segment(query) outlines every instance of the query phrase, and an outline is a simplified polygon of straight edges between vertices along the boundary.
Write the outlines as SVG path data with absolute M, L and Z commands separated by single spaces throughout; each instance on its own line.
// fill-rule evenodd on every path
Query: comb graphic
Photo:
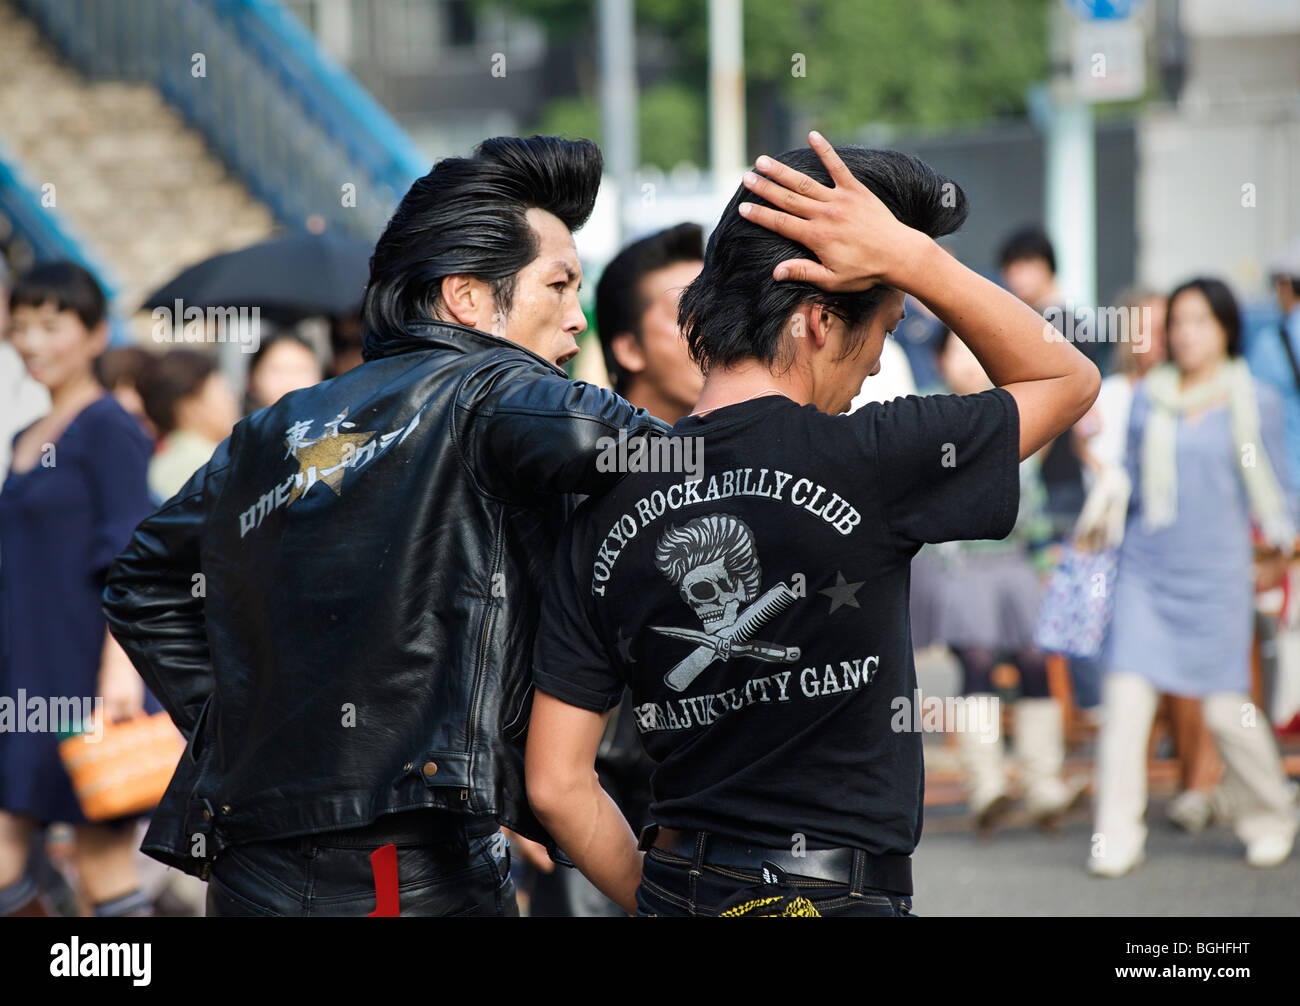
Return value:
M 664 627 L 651 626 L 652 630 L 678 638 L 698 639 L 702 643 L 665 676 L 665 683 L 675 691 L 684 691 L 714 660 L 727 659 L 734 653 L 774 662 L 792 662 L 799 659 L 800 648 L 748 641 L 760 627 L 792 604 L 796 596 L 785 583 L 780 583 L 768 590 L 742 612 L 732 625 L 714 634 Z

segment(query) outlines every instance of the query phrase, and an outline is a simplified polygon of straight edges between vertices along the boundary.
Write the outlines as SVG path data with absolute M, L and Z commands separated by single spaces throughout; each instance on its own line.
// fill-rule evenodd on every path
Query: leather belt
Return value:
M 322 847 L 371 849 L 390 843 L 400 846 L 424 846 L 441 844 L 479 837 L 494 832 L 498 827 L 495 819 L 433 810 L 414 810 L 381 815 L 369 824 L 358 828 L 329 831 L 303 837 Z
M 847 847 L 827 850 L 806 850 L 799 856 L 789 849 L 769 848 L 731 839 L 712 833 L 685 831 L 649 825 L 642 834 L 641 848 L 653 847 L 693 862 L 699 853 L 699 840 L 704 839 L 702 864 L 760 872 L 763 863 L 768 863 L 793 876 L 853 886 L 855 866 L 859 871 L 856 886 L 906 895 L 913 894 L 910 856 L 895 854 L 878 855 Z

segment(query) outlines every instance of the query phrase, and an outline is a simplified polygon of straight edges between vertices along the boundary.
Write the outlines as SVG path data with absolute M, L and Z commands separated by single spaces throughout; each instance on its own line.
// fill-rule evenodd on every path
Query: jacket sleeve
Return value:
M 191 737 L 204 702 L 214 690 L 204 611 L 205 583 L 202 577 L 200 546 L 207 500 L 215 493 L 228 463 L 228 439 L 219 446 L 208 464 L 195 473 L 179 493 L 141 523 L 109 571 L 103 596 L 103 608 L 110 630 L 185 737 Z
M 532 493 L 561 493 L 602 494 L 617 484 L 625 474 L 602 462 L 602 452 L 620 437 L 662 435 L 671 427 L 612 392 L 592 384 L 570 380 L 532 361 L 512 361 L 467 381 L 458 397 L 455 423 L 465 461 L 484 490 L 506 500 Z

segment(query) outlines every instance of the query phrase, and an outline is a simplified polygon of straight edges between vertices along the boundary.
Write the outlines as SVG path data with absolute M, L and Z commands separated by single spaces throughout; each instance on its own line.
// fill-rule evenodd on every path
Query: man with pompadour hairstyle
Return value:
M 577 298 L 583 274 L 572 236 L 592 212 L 603 162 L 594 142 L 535 136 L 486 139 L 471 156 L 443 159 L 405 195 L 375 249 L 363 307 L 365 364 L 251 414 L 172 500 L 142 524 L 110 573 L 103 603 L 113 631 L 190 742 L 142 846 L 154 858 L 209 879 L 208 914 L 377 915 L 517 914 L 503 826 L 550 844 L 524 799 L 521 744 L 532 703 L 527 664 L 552 551 L 577 494 L 602 492 L 620 478 L 596 465 L 601 438 L 659 432 L 664 425 L 606 390 L 569 380 L 563 369 L 587 324 Z
M 703 442 L 703 465 L 687 472 L 636 471 L 602 497 L 585 502 L 564 531 L 545 598 L 534 658 L 535 699 L 526 752 L 529 797 L 538 815 L 582 872 L 625 911 L 642 915 L 910 915 L 911 855 L 920 836 L 924 777 L 918 715 L 903 715 L 918 699 L 908 611 L 910 562 L 924 542 L 1006 537 L 1017 517 L 1019 462 L 1068 427 L 1093 403 L 1099 372 L 1071 344 L 1044 340 L 1042 320 L 1032 309 L 954 260 L 933 240 L 960 227 L 968 206 L 959 186 L 902 152 L 832 145 L 813 132 L 810 147 L 756 160 L 710 237 L 701 274 L 681 295 L 679 322 L 706 382 L 693 412 L 675 424 L 671 436 Z M 971 348 L 997 387 L 981 394 L 900 398 L 843 415 L 869 375 L 876 374 L 884 341 L 901 319 L 907 292 L 923 302 Z M 654 761 L 652 819 L 639 842 L 591 771 L 607 716 L 628 687 L 641 741 Z

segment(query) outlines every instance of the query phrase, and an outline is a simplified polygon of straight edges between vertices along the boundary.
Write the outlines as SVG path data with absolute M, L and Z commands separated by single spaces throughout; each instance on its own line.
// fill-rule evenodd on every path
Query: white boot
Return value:
M 1247 849 L 1246 857 L 1251 866 L 1265 867 L 1277 866 L 1291 854 L 1297 829 L 1293 792 L 1286 779 L 1265 711 L 1254 706 L 1244 694 L 1220 693 L 1206 697 L 1203 703 L 1204 718 L 1214 737 L 1225 766 L 1224 783 L 1233 796 L 1233 829 Z
M 1060 814 L 1078 805 L 1086 789 L 1086 780 L 1065 780 L 1063 776 L 1065 753 L 1063 711 L 1059 702 L 1051 698 L 1022 698 L 1015 705 L 1015 749 L 1025 793 L 1025 808 L 1042 825 L 1053 825 Z
M 1196 834 L 1205 829 L 1215 817 L 1215 791 L 1192 789 L 1180 792 L 1167 806 L 1166 813 L 1170 820 L 1189 833 Z
M 1143 820 L 1147 801 L 1147 748 L 1158 697 L 1156 691 L 1146 679 L 1129 672 L 1109 672 L 1104 676 L 1102 686 L 1102 717 L 1097 746 L 1095 814 L 1088 866 L 1090 872 L 1098 876 L 1118 877 L 1141 863 L 1147 830 Z
M 1005 760 L 1000 726 L 998 722 L 983 724 L 969 723 L 970 729 L 958 730 L 959 746 L 970 792 L 969 803 L 978 831 L 986 837 L 1011 807 L 1006 792 Z M 966 696 L 973 706 L 977 702 L 987 708 L 999 709 L 1000 705 L 992 695 Z

